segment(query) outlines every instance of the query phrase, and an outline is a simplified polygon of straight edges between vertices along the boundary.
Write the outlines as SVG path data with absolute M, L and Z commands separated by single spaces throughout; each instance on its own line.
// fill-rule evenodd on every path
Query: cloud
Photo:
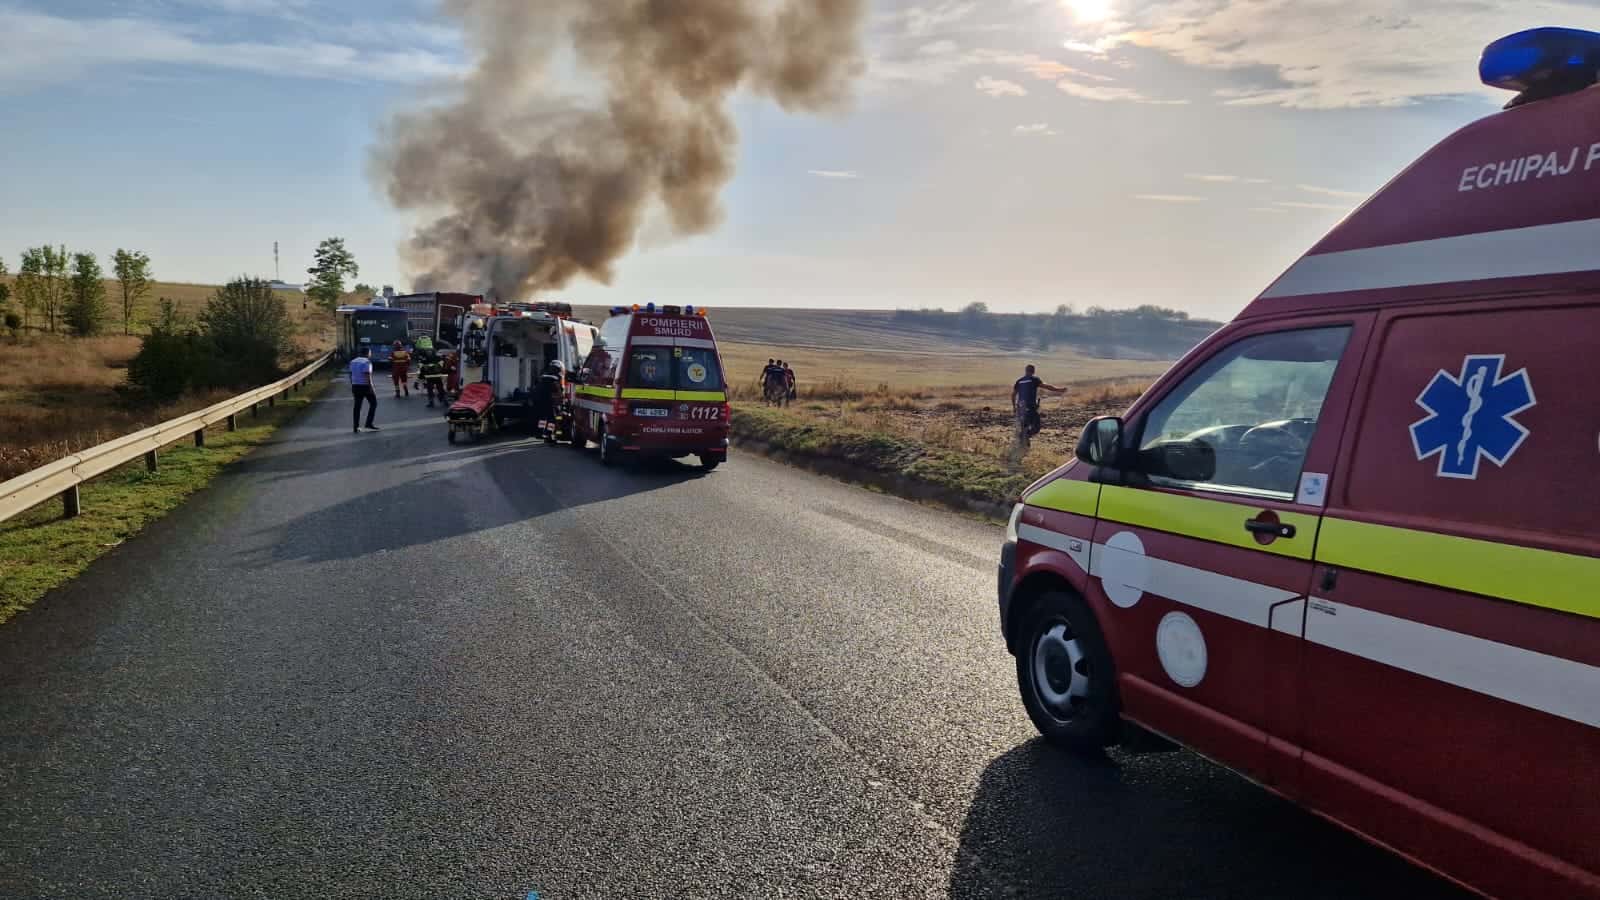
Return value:
M 1300 209 L 1327 210 L 1346 212 L 1350 211 L 1353 207 L 1348 205 L 1295 201 L 1276 201 L 1275 205 L 1281 207 Z
M 1029 95 L 1027 89 L 1016 82 L 985 76 L 978 79 L 974 87 L 979 91 L 995 98 L 1006 97 L 1020 97 Z
M 1163 105 L 1184 104 L 1187 100 L 1169 100 L 1153 98 L 1134 88 L 1118 84 L 1115 77 L 1085 70 L 1034 53 L 1013 53 L 991 50 L 979 50 L 976 55 L 987 63 L 1011 67 L 1036 79 L 1053 83 L 1057 89 L 1071 96 L 1099 102 L 1130 102 Z
M 1183 176 L 1191 180 L 1212 183 L 1269 184 L 1269 179 L 1225 174 L 1188 173 Z
M 1176 204 L 1192 204 L 1204 202 L 1204 197 L 1193 195 L 1150 193 L 1141 193 L 1132 195 L 1134 199 L 1146 201 Z
M 902 22 L 905 34 L 915 36 L 924 36 L 946 30 L 970 18 L 978 9 L 978 3 L 970 0 L 947 0 L 932 7 L 916 5 L 890 16 Z
M 1026 125 L 1018 125 L 1013 130 L 1013 134 L 1020 136 L 1053 136 L 1060 133 L 1053 129 L 1046 123 L 1035 123 Z
M 1157 51 L 1190 66 L 1229 72 L 1246 84 L 1215 92 L 1227 104 L 1325 108 L 1408 105 L 1433 97 L 1507 94 L 1478 86 L 1472 67 L 1488 40 L 1528 27 L 1528 22 L 1592 20 L 1592 0 L 1530 0 L 1521 4 L 1487 3 L 1480 0 L 1420 0 L 1402 5 L 1388 0 L 1156 0 L 1122 12 L 1126 21 L 1074 33 L 1068 49 L 1104 55 L 1124 45 Z
M 1070 78 L 1063 78 L 1055 83 L 1056 88 L 1069 95 L 1082 99 L 1100 102 L 1130 102 L 1157 105 L 1185 105 L 1190 101 L 1181 99 L 1159 99 L 1150 97 L 1133 88 L 1101 84 L 1085 84 Z
M 1286 210 L 1274 207 L 1251 207 L 1247 209 L 1252 212 L 1270 214 L 1282 214 L 1286 213 Z
M 1354 192 L 1327 188 L 1306 184 L 1296 184 L 1297 188 L 1305 192 L 1327 196 L 1359 200 L 1363 200 L 1370 196 L 1370 192 Z
M 856 180 L 862 177 L 859 172 L 848 170 L 832 170 L 810 169 L 806 174 L 816 177 L 828 179 L 843 180 Z
M 375 51 L 330 42 L 310 41 L 280 43 L 242 42 L 207 42 L 195 28 L 150 20 L 126 18 L 72 19 L 0 8 L 0 84 L 14 88 L 73 80 L 99 68 L 153 64 L 208 67 L 248 71 L 284 77 L 415 83 L 460 73 L 460 62 L 431 51 L 400 47 Z

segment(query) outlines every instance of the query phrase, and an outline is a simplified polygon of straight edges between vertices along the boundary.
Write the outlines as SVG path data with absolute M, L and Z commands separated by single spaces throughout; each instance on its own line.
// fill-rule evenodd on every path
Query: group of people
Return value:
M 419 381 L 427 393 L 429 407 L 448 402 L 450 373 L 449 361 L 446 356 L 435 351 L 431 338 L 424 335 L 418 337 L 414 345 L 415 355 L 400 341 L 394 341 L 390 358 L 391 377 L 396 398 L 409 397 L 410 368 L 414 358 L 419 361 Z M 354 401 L 353 418 L 353 433 L 363 431 L 362 412 L 366 407 L 365 431 L 378 431 L 375 421 L 377 398 L 372 378 L 373 368 L 370 348 L 364 346 L 350 363 L 349 373 Z
M 763 397 L 768 403 L 775 402 L 779 405 L 784 405 L 796 398 L 796 378 L 793 369 L 783 360 L 770 358 L 763 371 L 762 380 Z

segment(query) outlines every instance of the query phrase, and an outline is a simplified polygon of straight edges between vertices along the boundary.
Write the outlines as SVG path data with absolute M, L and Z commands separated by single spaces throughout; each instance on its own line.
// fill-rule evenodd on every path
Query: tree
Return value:
M 344 278 L 358 275 L 359 269 L 352 255 L 345 246 L 343 238 L 334 237 L 322 241 L 315 252 L 315 265 L 307 270 L 312 279 L 306 288 L 306 294 L 329 308 L 336 306 L 344 292 Z
M 28 313 L 38 313 L 45 318 L 49 331 L 55 332 L 58 319 L 62 313 L 67 291 L 68 255 L 65 246 L 53 247 L 47 245 L 24 250 L 17 278 L 18 292 L 22 300 L 25 320 Z
M 265 280 L 241 277 L 218 289 L 200 315 L 200 323 L 219 361 L 218 381 L 227 386 L 258 384 L 277 376 L 279 357 L 288 350 L 291 327 L 283 301 Z
M 107 313 L 105 288 L 102 269 L 94 254 L 85 252 L 73 255 L 72 268 L 68 289 L 68 300 L 65 310 L 65 320 L 79 336 L 93 336 L 102 330 Z
M 118 249 L 114 256 L 114 269 L 120 288 L 125 334 L 130 334 L 135 310 L 150 290 L 152 278 L 150 270 L 150 258 L 143 252 Z
M 377 289 L 363 282 L 356 284 L 352 289 L 353 292 L 360 295 L 374 295 L 378 293 Z

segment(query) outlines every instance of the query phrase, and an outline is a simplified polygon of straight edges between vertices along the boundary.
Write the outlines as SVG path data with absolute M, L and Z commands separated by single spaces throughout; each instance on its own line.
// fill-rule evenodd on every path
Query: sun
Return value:
M 1113 0 L 1061 0 L 1063 6 L 1081 23 L 1097 23 L 1107 20 L 1112 15 Z

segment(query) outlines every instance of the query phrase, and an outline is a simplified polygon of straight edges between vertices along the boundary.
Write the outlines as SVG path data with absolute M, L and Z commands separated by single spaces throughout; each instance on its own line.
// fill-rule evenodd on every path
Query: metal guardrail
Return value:
M 225 422 L 231 432 L 235 426 L 235 417 L 243 411 L 256 409 L 262 402 L 272 406 L 278 396 L 298 389 L 300 385 L 328 363 L 333 354 L 327 354 L 286 378 L 206 408 L 87 449 L 0 483 L 0 523 L 54 497 L 62 497 L 66 517 L 76 516 L 80 511 L 79 486 L 92 478 L 143 457 L 152 471 L 158 466 L 157 454 L 160 449 L 193 434 L 195 446 L 205 447 L 205 428 Z

